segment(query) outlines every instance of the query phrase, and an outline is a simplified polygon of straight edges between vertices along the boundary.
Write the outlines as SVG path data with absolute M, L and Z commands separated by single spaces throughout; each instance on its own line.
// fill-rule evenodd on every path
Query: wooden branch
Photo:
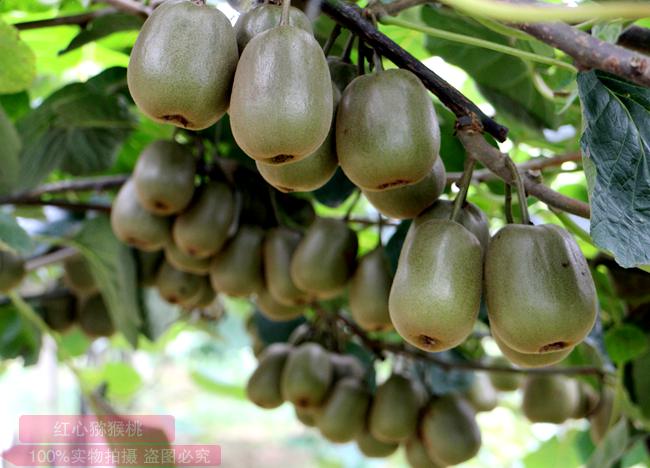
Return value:
M 503 154 L 496 148 L 489 144 L 478 130 L 469 126 L 458 128 L 457 136 L 469 154 L 491 171 L 508 183 L 513 183 L 511 172 L 506 162 L 507 155 Z M 534 196 L 548 205 L 584 218 L 590 218 L 590 208 L 587 203 L 564 196 L 541 183 L 528 172 L 523 175 L 523 180 L 527 193 Z
M 406 69 L 418 76 L 426 87 L 446 106 L 459 118 L 463 118 L 480 123 L 483 129 L 500 141 L 505 141 L 508 129 L 501 125 L 483 113 L 477 106 L 461 93 L 388 37 L 382 33 L 355 7 L 340 0 L 323 0 L 322 11 L 329 16 L 336 22 L 347 28 L 376 50 L 379 54 L 395 63 L 398 67 Z
M 77 249 L 70 247 L 67 247 L 58 249 L 43 255 L 26 260 L 25 269 L 28 271 L 33 271 L 42 267 L 57 263 L 74 256 L 78 253 Z
M 111 206 L 106 204 L 97 203 L 75 202 L 67 200 L 57 199 L 46 200 L 38 198 L 34 199 L 30 198 L 21 199 L 17 198 L 10 202 L 0 203 L 1 204 L 10 204 L 18 206 L 50 206 L 72 211 L 78 211 L 83 212 L 90 211 L 111 212 Z
M 78 192 L 89 191 L 100 192 L 120 187 L 130 176 L 129 174 L 119 174 L 121 175 L 104 176 L 84 178 L 68 180 L 46 184 L 31 190 L 6 197 L 0 197 L 0 204 L 6 204 L 11 203 L 11 200 L 18 198 L 36 198 L 46 194 L 50 194 L 68 192 Z

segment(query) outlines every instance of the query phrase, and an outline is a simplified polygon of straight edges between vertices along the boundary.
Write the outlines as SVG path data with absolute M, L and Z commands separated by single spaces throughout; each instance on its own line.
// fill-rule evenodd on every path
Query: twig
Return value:
M 364 18 L 357 8 L 338 0 L 324 0 L 322 6 L 323 12 L 340 24 L 350 30 L 383 56 L 402 68 L 409 70 L 418 76 L 426 87 L 438 97 L 442 103 L 446 106 L 458 117 L 464 117 L 480 123 L 484 130 L 493 136 L 499 141 L 504 141 L 507 134 L 507 128 L 499 124 L 485 114 L 470 100 L 405 50 L 373 26 L 371 22 Z
M 75 248 L 68 247 L 62 248 L 38 257 L 31 258 L 26 262 L 25 267 L 27 271 L 32 271 L 56 263 L 58 263 L 68 258 L 75 256 L 78 252 Z
M 17 30 L 30 30 L 34 29 L 70 25 L 77 25 L 84 27 L 93 20 L 105 15 L 115 13 L 117 10 L 109 8 L 80 14 L 58 17 L 32 21 L 17 23 L 12 24 Z
M 454 200 L 452 212 L 450 218 L 453 221 L 457 221 L 461 212 L 462 207 L 464 206 L 467 195 L 472 179 L 472 175 L 475 165 L 475 159 L 469 154 L 465 160 L 465 168 L 462 176 L 459 182 L 458 181 L 459 191 Z
M 3 204 L 10 204 L 20 206 L 51 206 L 71 211 L 79 211 L 81 212 L 90 211 L 111 212 L 111 205 L 100 203 L 72 202 L 74 201 L 56 199 L 44 200 L 39 198 L 35 199 L 28 198 L 22 199 L 18 198 Z
M 5 197 L 0 197 L 0 204 L 11 204 L 13 199 L 28 198 L 37 198 L 45 194 L 50 194 L 68 192 L 75 192 L 92 191 L 99 192 L 119 187 L 128 179 L 129 175 L 106 176 L 68 180 L 41 185 L 41 186 L 34 189 Z
M 501 178 L 507 183 L 513 183 L 511 172 L 506 163 L 506 155 L 488 143 L 479 131 L 471 127 L 460 127 L 457 132 L 457 136 L 469 154 L 486 167 Z M 537 198 L 548 205 L 584 218 L 590 218 L 590 208 L 588 204 L 565 196 L 551 189 L 538 181 L 529 174 L 523 174 L 523 182 L 527 193 Z

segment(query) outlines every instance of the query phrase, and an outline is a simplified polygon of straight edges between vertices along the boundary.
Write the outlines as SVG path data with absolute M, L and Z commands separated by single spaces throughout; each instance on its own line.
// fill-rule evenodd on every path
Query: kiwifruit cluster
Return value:
M 0 249 L 0 293 L 6 293 L 20 285 L 20 284 L 26 276 L 25 263 L 24 259 L 14 252 Z
M 66 332 L 76 325 L 90 338 L 109 337 L 115 333 L 115 327 L 103 297 L 100 292 L 86 260 L 79 253 L 63 261 L 64 274 L 62 283 L 67 289 L 59 288 L 64 294 L 51 297 L 45 296 L 39 303 L 37 308 L 40 312 L 45 322 L 51 329 L 62 333 Z

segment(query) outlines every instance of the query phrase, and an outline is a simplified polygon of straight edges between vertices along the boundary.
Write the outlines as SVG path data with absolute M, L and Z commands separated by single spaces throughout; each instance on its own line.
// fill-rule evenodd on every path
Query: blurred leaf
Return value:
M 19 252 L 17 253 L 27 254 L 32 250 L 33 246 L 31 239 L 24 229 L 19 225 L 14 217 L 4 212 L 0 212 L 0 248 L 6 248 Z
M 60 345 L 57 351 L 58 351 L 59 360 L 63 360 L 68 357 L 75 357 L 84 355 L 90 346 L 91 341 L 88 337 L 79 327 L 75 326 L 61 335 Z
M 454 392 L 462 392 L 468 389 L 472 381 L 473 373 L 457 369 L 444 370 L 440 365 L 422 360 L 418 360 L 414 362 L 414 370 L 426 387 L 428 391 L 435 395 L 442 395 Z M 453 351 L 436 352 L 436 357 L 440 357 L 443 360 L 450 362 L 466 360 L 457 353 Z
M 610 21 L 608 22 L 599 22 L 593 25 L 591 29 L 591 34 L 595 37 L 603 41 L 608 42 L 615 45 L 619 37 L 623 30 L 623 25 L 621 21 Z
M 192 371 L 190 375 L 192 381 L 202 389 L 211 393 L 221 396 L 228 397 L 240 400 L 246 400 L 246 396 L 244 388 L 234 385 L 217 381 L 210 377 L 199 371 Z
M 529 454 L 523 460 L 525 468 L 546 468 L 550 466 L 567 467 L 577 467 L 581 465 L 581 459 L 576 446 L 576 440 L 580 433 L 576 431 L 572 431 L 561 437 L 555 436 L 544 442 L 536 451 Z
M 122 362 L 109 362 L 99 369 L 89 368 L 82 371 L 83 380 L 89 388 L 96 388 L 103 384 L 107 385 L 107 396 L 109 400 L 118 399 L 118 400 L 129 401 L 142 386 L 142 379 L 138 372 L 129 364 Z
M 0 306 L 0 358 L 5 359 L 11 359 L 22 357 L 25 361 L 25 365 L 31 365 L 37 362 L 40 350 L 40 333 L 31 323 L 27 322 L 19 312 L 11 305 Z
M 340 167 L 339 167 L 332 178 L 322 187 L 313 192 L 314 198 L 320 203 L 332 208 L 337 207 L 345 201 L 356 188 L 354 184 L 347 178 Z
M 620 418 L 622 419 L 608 431 L 604 439 L 598 445 L 592 456 L 586 464 L 586 468 L 608 468 L 613 466 L 615 462 L 619 460 L 625 452 L 628 444 L 629 436 L 628 424 L 626 418 Z
M 640 328 L 631 324 L 622 324 L 608 330 L 605 334 L 604 341 L 609 356 L 613 362 L 619 365 L 638 357 L 647 350 L 649 344 L 648 339 Z
M 286 342 L 293 331 L 300 325 L 305 322 L 305 318 L 301 317 L 288 321 L 278 322 L 272 321 L 268 319 L 258 311 L 256 309 L 252 319 L 252 323 L 256 330 L 259 338 L 267 345 L 278 342 Z
M 625 367 L 625 377 L 624 381 L 631 401 L 637 406 L 641 413 L 646 419 L 650 420 L 650 352 L 647 352 L 634 360 Z
M 436 111 L 438 118 L 440 129 L 441 140 L 440 155 L 448 172 L 459 171 L 464 171 L 465 151 L 463 146 L 455 135 L 455 123 L 456 119 L 453 113 L 446 108 L 441 106 L 436 106 Z
M 21 155 L 20 187 L 29 188 L 38 183 L 53 170 L 59 167 L 75 175 L 92 174 L 109 168 L 132 127 L 132 122 L 127 105 L 115 96 L 111 96 L 97 90 L 91 85 L 76 83 L 62 88 L 50 96 L 37 108 L 32 111 L 19 121 L 17 126 L 24 143 Z
M 152 341 L 156 341 L 160 337 L 180 318 L 180 308 L 170 304 L 162 299 L 156 289 L 139 290 L 143 296 L 143 307 L 144 311 L 143 324 L 143 334 Z
M 120 31 L 139 30 L 143 23 L 142 19 L 134 15 L 123 13 L 114 13 L 100 16 L 87 25 L 70 43 L 67 47 L 58 53 L 62 55 L 85 45 Z
M 9 194 L 15 185 L 19 171 L 19 162 L 18 158 L 21 147 L 21 141 L 16 130 L 0 104 L 0 142 L 2 142 L 0 149 L 0 195 Z
M 309 226 L 315 220 L 315 212 L 311 203 L 306 199 L 291 195 L 282 193 L 272 188 L 271 196 L 274 197 L 275 212 L 278 219 L 278 224 L 296 229 L 303 229 Z
M 533 76 L 534 67 L 529 65 L 519 58 L 478 47 L 430 37 L 426 37 L 427 50 L 448 62 L 464 69 L 476 82 L 481 92 L 494 106 L 498 113 L 503 113 L 513 119 L 536 129 L 557 127 L 557 120 L 553 102 L 541 95 L 535 86 Z M 422 11 L 422 20 L 430 27 L 483 39 L 500 44 L 517 47 L 527 51 L 533 51 L 527 41 L 518 40 L 511 44 L 510 39 L 487 28 L 469 17 L 460 15 L 449 9 L 434 7 L 424 7 Z
M 30 110 L 30 102 L 28 92 L 19 92 L 21 93 L 7 94 L 0 95 L 0 106 L 2 106 L 9 119 L 16 120 L 20 118 Z
M 585 120 L 585 129 L 581 139 L 584 159 L 592 162 L 595 170 L 588 179 L 591 195 L 591 236 L 598 246 L 613 253 L 618 263 L 625 267 L 650 263 L 650 184 L 650 89 L 631 84 L 601 72 L 591 71 L 578 74 L 578 82 Z
M 0 19 L 0 94 L 16 93 L 27 89 L 31 84 L 36 74 L 36 62 L 34 53 L 29 46 L 20 40 L 18 30 Z
M 385 249 L 391 265 L 391 270 L 394 274 L 397 268 L 399 258 L 405 238 L 411 224 L 411 220 L 406 220 L 401 222 L 386 245 Z
M 135 348 L 137 344 L 138 330 L 141 325 L 141 316 L 136 287 L 136 272 L 134 259 L 129 248 L 120 242 L 113 234 L 108 217 L 99 215 L 97 218 L 87 221 L 72 242 L 75 247 L 79 249 L 88 262 L 92 273 L 108 307 L 112 319 L 118 329 Z

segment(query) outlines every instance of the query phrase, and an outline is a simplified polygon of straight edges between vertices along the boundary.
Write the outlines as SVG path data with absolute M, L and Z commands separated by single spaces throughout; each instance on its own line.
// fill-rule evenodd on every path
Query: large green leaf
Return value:
M 620 266 L 629 267 L 650 263 L 650 90 L 621 80 L 605 73 L 592 71 L 578 75 L 578 82 L 585 123 L 585 127 L 581 142 L 591 197 L 592 212 L 591 221 L 591 236 L 598 246 L 612 252 Z
M 20 40 L 18 32 L 14 27 L 6 23 L 0 19 L 0 94 L 5 94 L 16 93 L 25 90 L 30 86 L 36 74 L 35 56 L 33 52 L 27 44 Z
M 4 212 L 0 212 L 0 248 L 12 250 L 24 254 L 30 252 L 33 246 L 31 239 L 24 229 L 19 225 L 14 217 Z
M 139 30 L 143 22 L 139 17 L 124 13 L 117 13 L 113 14 L 105 15 L 99 17 L 93 21 L 75 37 L 65 49 L 60 52 L 61 55 L 117 32 L 133 30 Z
M 54 169 L 60 168 L 74 175 L 81 175 L 95 173 L 110 168 L 123 142 L 129 134 L 133 124 L 126 103 L 114 95 L 108 95 L 91 84 L 76 83 L 64 87 L 47 98 L 42 104 L 19 121 L 17 127 L 23 141 L 23 149 L 21 153 L 20 183 L 22 188 L 29 188 L 38 183 Z
M 0 196 L 9 193 L 13 188 L 17 179 L 19 168 L 18 156 L 21 148 L 21 141 L 12 123 L 6 115 L 2 106 L 0 104 L 0 142 L 3 142 L 0 146 Z
M 604 340 L 608 355 L 615 364 L 619 365 L 642 355 L 648 349 L 649 343 L 648 339 L 640 328 L 632 324 L 622 324 L 608 330 L 605 334 Z
M 138 332 L 141 323 L 141 316 L 136 287 L 136 271 L 134 259 L 129 248 L 120 242 L 113 234 L 108 217 L 99 215 L 97 218 L 87 221 L 72 242 L 80 251 L 88 261 L 91 271 L 108 307 L 112 319 L 116 327 L 128 340 L 132 345 L 137 346 Z
M 533 68 L 519 58 L 478 47 L 431 37 L 426 37 L 426 47 L 432 54 L 442 57 L 445 61 L 464 69 L 476 82 L 481 92 L 494 106 L 498 113 L 502 113 L 512 119 L 534 128 L 554 128 L 557 124 L 553 102 L 546 99 L 536 88 L 533 79 Z M 529 42 L 518 40 L 511 43 L 508 38 L 487 28 L 469 17 L 460 15 L 448 9 L 425 6 L 422 10 L 422 20 L 430 27 L 478 38 L 505 45 L 518 47 L 530 52 L 532 48 Z
M 40 349 L 40 332 L 20 314 L 15 307 L 8 305 L 4 305 L 0 307 L 0 359 L 11 359 L 21 357 L 24 359 L 26 364 L 33 364 L 37 362 Z
M 614 465 L 615 462 L 620 459 L 627 449 L 629 438 L 628 422 L 624 417 L 617 424 L 609 430 L 604 440 L 600 442 L 592 456 L 586 465 L 586 468 L 608 468 Z

